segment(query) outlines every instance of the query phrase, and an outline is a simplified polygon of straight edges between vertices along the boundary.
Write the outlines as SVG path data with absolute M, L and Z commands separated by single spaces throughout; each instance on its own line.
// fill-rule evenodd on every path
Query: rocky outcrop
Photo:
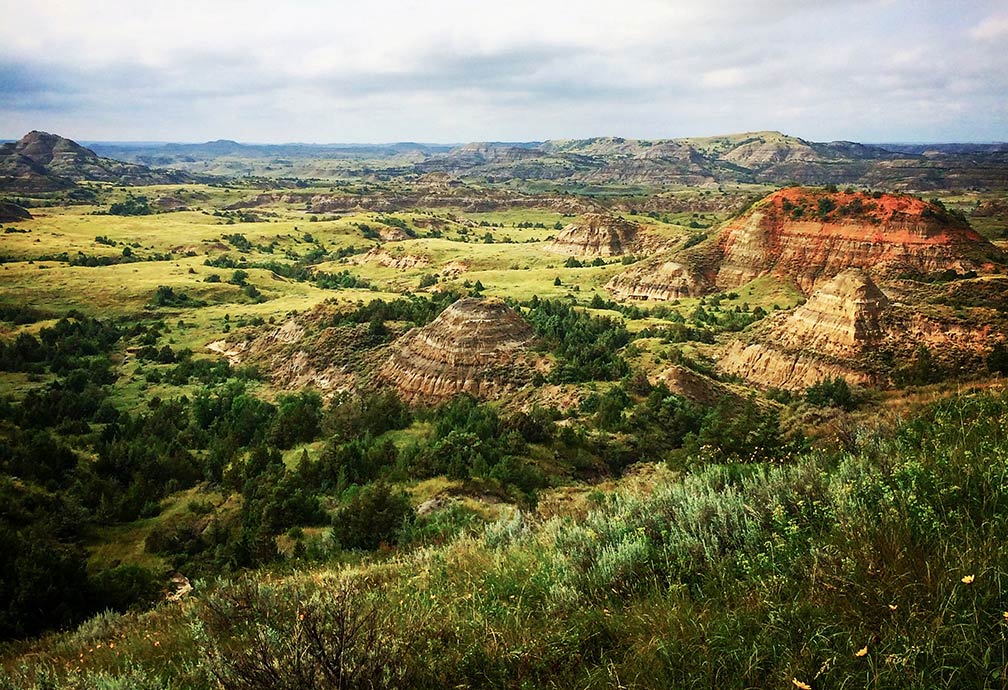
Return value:
M 471 298 L 464 298 L 454 303 L 428 325 L 410 330 L 394 344 L 392 354 L 380 372 L 381 378 L 395 387 L 405 399 L 415 402 L 440 402 L 461 393 L 467 393 L 480 398 L 491 398 L 529 383 L 535 370 L 535 358 L 527 351 L 534 340 L 533 330 L 515 311 L 499 300 Z
M 963 272 L 1005 261 L 1002 252 L 969 227 L 965 221 L 950 214 L 939 206 L 905 195 L 829 192 L 800 188 L 789 188 L 773 193 L 748 212 L 725 227 L 718 238 L 723 257 L 716 278 L 717 287 L 723 289 L 735 288 L 763 275 L 774 274 L 794 281 L 805 294 L 811 294 L 816 287 L 848 268 L 865 268 L 877 275 L 893 275 L 904 272 L 930 273 L 953 269 Z
M 369 263 L 374 263 L 387 268 L 394 268 L 398 270 L 404 270 L 414 268 L 422 268 L 430 265 L 430 259 L 422 255 L 390 252 L 380 247 L 374 247 L 366 253 L 356 258 L 354 262 L 358 264 Z
M 880 321 L 890 302 L 866 272 L 856 269 L 841 272 L 815 292 L 805 304 L 789 313 L 772 316 L 746 340 L 741 339 L 731 343 L 717 366 L 721 372 L 739 376 L 764 387 L 791 390 L 801 390 L 823 379 L 842 377 L 853 383 L 863 384 L 872 382 L 878 377 L 865 369 L 862 355 L 886 337 Z
M 865 269 L 877 277 L 930 274 L 953 270 L 958 272 L 987 271 L 1007 261 L 1004 252 L 971 229 L 966 221 L 941 207 L 912 196 L 900 195 L 834 192 L 801 188 L 786 188 L 768 196 L 742 215 L 722 228 L 716 236 L 686 250 L 669 252 L 633 267 L 612 279 L 607 287 L 616 298 L 668 300 L 699 296 L 714 290 L 731 290 L 767 274 L 795 284 L 807 295 L 849 267 Z
M 612 278 L 605 287 L 615 299 L 655 300 L 665 301 L 691 297 L 699 297 L 709 290 L 709 283 L 684 263 L 658 259 L 646 262 Z
M 613 256 L 633 253 L 639 247 L 638 236 L 641 228 L 636 224 L 614 216 L 593 213 L 585 215 L 580 222 L 567 225 L 554 240 L 545 245 L 546 251 L 573 256 Z
M 0 222 L 15 222 L 23 220 L 28 220 L 32 218 L 31 213 L 24 208 L 16 204 L 7 202 L 0 201 Z
M 713 289 L 721 254 L 718 244 L 712 238 L 697 245 L 685 249 L 660 251 L 649 258 L 636 263 L 627 270 L 613 277 L 605 287 L 615 299 L 655 300 L 663 301 L 702 296 Z
M 794 391 L 801 391 L 821 381 L 842 378 L 851 384 L 868 385 L 879 382 L 879 378 L 867 372 L 856 369 L 853 363 L 847 363 L 821 358 L 813 353 L 788 352 L 760 344 L 749 345 L 736 341 L 726 351 L 719 370 L 725 373 L 738 375 L 762 387 Z
M 402 241 L 410 239 L 410 235 L 405 231 L 398 227 L 384 225 L 380 225 L 377 229 L 379 237 L 383 242 L 393 242 Z
M 182 183 L 192 181 L 192 176 L 174 171 L 158 171 L 142 165 L 126 163 L 100 157 L 90 150 L 65 137 L 33 130 L 17 142 L 0 145 L 0 190 L 34 193 L 75 189 L 77 180 L 101 181 L 127 185 Z
M 726 384 L 715 380 L 681 365 L 671 365 L 658 373 L 654 378 L 654 383 L 663 382 L 672 393 L 706 406 L 714 406 L 724 398 L 739 398 L 738 394 Z
M 889 300 L 863 270 L 850 269 L 841 273 L 824 285 L 802 306 L 794 310 L 787 321 L 787 329 L 778 342 L 785 347 L 802 348 L 824 354 L 841 357 L 857 354 L 864 348 L 878 342 L 882 336 L 880 317 L 889 304 Z

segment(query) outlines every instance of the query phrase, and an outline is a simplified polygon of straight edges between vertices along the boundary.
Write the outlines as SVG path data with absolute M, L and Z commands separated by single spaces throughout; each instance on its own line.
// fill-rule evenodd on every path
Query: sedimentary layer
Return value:
M 773 274 L 792 279 L 806 295 L 847 268 L 864 268 L 879 276 L 906 272 L 927 274 L 952 269 L 958 271 L 979 270 L 1005 260 L 1002 252 L 969 227 L 968 223 L 932 203 L 907 195 L 830 192 L 800 188 L 789 188 L 773 193 L 748 212 L 725 227 L 718 240 L 722 256 L 715 283 L 719 289 L 736 288 L 762 275 Z
M 843 377 L 851 383 L 867 383 L 873 380 L 873 374 L 865 370 L 861 355 L 868 349 L 882 341 L 885 335 L 880 320 L 890 303 L 867 273 L 859 269 L 850 269 L 839 274 L 819 288 L 805 304 L 786 314 L 775 315 L 748 337 L 732 342 L 718 364 L 719 371 L 738 376 L 768 388 L 800 390 L 826 378 Z
M 533 357 L 527 352 L 535 337 L 532 329 L 516 312 L 499 300 L 466 298 L 456 302 L 429 324 L 409 331 L 395 344 L 391 355 L 381 371 L 381 377 L 397 388 L 403 397 L 413 402 L 438 402 L 464 392 L 480 398 L 492 398 L 531 381 L 534 370 Z
M 636 224 L 615 216 L 588 213 L 577 223 L 569 224 L 560 231 L 556 238 L 545 246 L 548 251 L 561 254 L 577 256 L 613 256 L 634 253 L 639 247 L 640 227 Z

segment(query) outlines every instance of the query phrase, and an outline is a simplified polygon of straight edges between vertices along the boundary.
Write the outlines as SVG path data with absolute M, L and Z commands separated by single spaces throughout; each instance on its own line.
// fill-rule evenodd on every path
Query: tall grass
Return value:
M 516 511 L 479 535 L 466 531 L 449 543 L 425 547 L 381 563 L 335 572 L 288 572 L 268 581 L 270 595 L 239 613 L 248 627 L 236 632 L 204 627 L 198 636 L 173 628 L 188 644 L 189 668 L 222 669 L 241 661 L 241 640 L 292 625 L 307 601 L 328 601 L 348 581 L 379 624 L 379 656 L 364 661 L 396 671 L 399 687 L 538 688 L 740 688 L 795 687 L 794 680 L 814 688 L 1002 688 L 1008 685 L 1008 396 L 983 394 L 941 402 L 887 436 L 860 434 L 845 454 L 810 453 L 787 464 L 709 466 L 657 487 L 649 495 L 608 494 L 581 520 L 559 517 L 542 520 Z M 234 595 L 264 585 L 264 574 L 251 574 L 244 583 L 220 583 L 217 591 L 190 605 L 188 622 L 206 621 L 217 601 L 243 601 Z M 286 634 L 270 664 L 291 663 L 305 653 Z M 149 658 L 140 669 L 180 688 L 181 675 Z M 185 687 L 214 687 L 211 673 L 185 675 Z M 101 674 L 136 673 L 135 667 L 108 662 Z

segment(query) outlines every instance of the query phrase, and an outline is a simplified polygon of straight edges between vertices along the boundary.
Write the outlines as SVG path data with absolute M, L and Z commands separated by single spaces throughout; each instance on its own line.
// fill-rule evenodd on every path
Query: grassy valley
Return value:
M 866 167 L 845 163 L 852 188 L 839 190 L 815 171 L 854 149 L 762 134 L 646 143 L 608 139 L 509 147 L 242 150 L 216 141 L 217 148 L 98 149 L 129 161 L 131 180 L 48 169 L 45 180 L 0 194 L 25 212 L 0 223 L 0 526 L 0 688 L 712 687 L 1003 687 L 1008 673 L 1008 504 L 1006 240 L 1008 209 L 1003 188 L 916 186 L 902 174 L 869 184 L 909 152 L 861 151 Z M 818 182 L 779 190 L 781 166 Z M 163 180 L 144 165 L 169 165 L 192 157 Z M 641 171 L 653 148 L 664 147 L 660 165 Z M 724 180 L 694 168 L 700 155 Z

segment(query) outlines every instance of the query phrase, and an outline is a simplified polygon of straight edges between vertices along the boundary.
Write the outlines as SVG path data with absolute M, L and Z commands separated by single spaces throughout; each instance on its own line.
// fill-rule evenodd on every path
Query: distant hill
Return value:
M 567 180 L 589 183 L 660 184 L 702 184 L 730 182 L 863 185 L 898 190 L 924 190 L 954 187 L 1003 188 L 1008 186 L 1008 147 L 1001 145 L 941 144 L 884 147 L 844 141 L 818 143 L 772 131 L 765 131 L 710 137 L 657 140 L 638 140 L 608 137 L 576 140 L 550 140 L 535 146 L 472 143 L 416 164 L 419 172 L 442 172 L 460 176 L 482 176 L 495 179 L 534 179 Z
M 62 137 L 36 132 L 0 148 L 0 191 L 55 191 L 72 188 L 75 180 L 87 179 L 127 184 L 189 181 L 195 179 L 251 177 L 315 179 L 344 179 L 375 176 L 382 180 L 434 173 L 492 181 L 543 180 L 576 185 L 626 184 L 651 186 L 744 183 L 821 185 L 834 184 L 919 192 L 942 189 L 1008 189 L 1008 144 L 865 144 L 847 141 L 813 142 L 771 130 L 708 137 L 644 140 L 609 137 L 531 142 L 474 142 L 458 145 L 405 142 L 381 144 L 247 144 L 225 139 L 202 143 L 94 142 L 86 148 Z
M 893 152 L 927 155 L 944 154 L 992 154 L 1008 152 L 1008 143 L 999 143 L 892 143 L 877 144 L 877 146 Z
M 74 189 L 79 181 L 96 181 L 127 185 L 182 183 L 191 181 L 193 177 L 183 172 L 154 170 L 142 165 L 126 163 L 98 156 L 95 152 L 59 135 L 32 130 L 18 141 L 0 145 L 0 191 L 27 193 L 65 191 Z
M 228 140 L 217 140 L 203 143 L 137 143 L 93 142 L 88 145 L 99 154 L 120 160 L 150 165 L 169 166 L 182 166 L 197 162 L 211 161 L 222 158 L 279 160 L 292 159 L 340 159 L 353 160 L 372 159 L 379 160 L 411 155 L 420 158 L 439 153 L 445 153 L 453 149 L 454 145 L 405 142 L 382 144 L 313 144 L 299 143 L 277 144 L 246 144 Z
M 455 145 L 406 142 L 379 144 L 319 144 L 297 143 L 275 144 L 247 144 L 225 139 L 202 143 L 114 142 L 93 142 L 88 145 L 100 155 L 128 162 L 185 171 L 195 175 L 228 178 L 252 176 L 269 178 L 342 179 L 366 176 L 377 172 L 387 177 L 414 173 L 415 164 L 435 155 L 450 152 Z

